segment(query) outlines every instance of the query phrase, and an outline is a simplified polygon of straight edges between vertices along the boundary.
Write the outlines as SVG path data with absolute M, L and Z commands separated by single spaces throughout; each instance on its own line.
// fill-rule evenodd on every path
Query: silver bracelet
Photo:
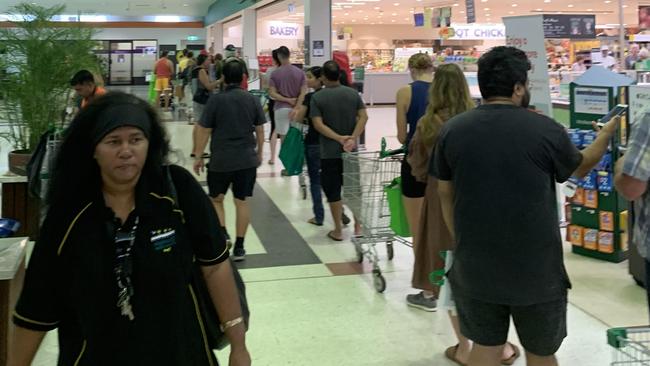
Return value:
M 244 322 L 244 318 L 241 316 L 234 319 L 221 324 L 220 327 L 221 331 L 224 332 L 228 329 L 232 328 Z

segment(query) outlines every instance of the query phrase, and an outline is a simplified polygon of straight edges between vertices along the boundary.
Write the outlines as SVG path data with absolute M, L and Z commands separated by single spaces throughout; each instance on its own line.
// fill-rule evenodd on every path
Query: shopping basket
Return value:
M 362 151 L 343 154 L 343 200 L 360 222 L 362 231 L 362 235 L 353 238 L 352 241 L 355 246 L 358 262 L 361 263 L 366 257 L 373 266 L 373 280 L 375 289 L 381 293 L 385 291 L 386 283 L 379 266 L 379 257 L 376 247 L 377 243 L 386 243 L 387 256 L 390 261 L 394 256 L 394 242 L 410 245 L 409 241 L 395 233 L 391 225 L 391 210 L 388 199 L 388 193 L 396 178 L 400 176 L 401 162 L 403 158 L 403 152 L 386 152 L 384 142 L 381 151 Z
M 608 344 L 613 348 L 613 357 L 611 365 L 650 366 L 650 327 L 631 327 L 627 328 L 614 328 L 607 331 Z

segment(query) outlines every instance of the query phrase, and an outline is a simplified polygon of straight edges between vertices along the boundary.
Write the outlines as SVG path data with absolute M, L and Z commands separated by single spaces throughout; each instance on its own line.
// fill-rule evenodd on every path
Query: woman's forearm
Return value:
M 8 366 L 27 366 L 31 365 L 33 359 L 46 333 L 47 332 L 39 332 L 16 326 L 14 332 L 12 344 L 8 354 Z
M 221 321 L 225 323 L 236 319 L 242 316 L 242 312 L 239 294 L 232 272 L 232 269 L 229 260 L 215 265 L 202 268 L 204 277 L 213 303 Z M 243 322 L 230 328 L 226 329 L 225 333 L 230 341 L 232 349 L 245 348 L 245 325 Z

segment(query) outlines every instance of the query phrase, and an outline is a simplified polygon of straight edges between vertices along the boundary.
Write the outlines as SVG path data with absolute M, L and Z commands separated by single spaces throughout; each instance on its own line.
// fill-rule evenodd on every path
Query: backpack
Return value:
M 211 349 L 221 350 L 229 345 L 229 341 L 220 327 L 222 323 L 217 313 L 199 265 L 195 264 L 192 272 L 192 287 L 196 289 L 196 295 L 201 317 L 204 323 L 207 340 Z M 231 261 L 231 266 L 235 283 L 238 290 L 242 314 L 246 328 L 248 331 L 250 315 L 246 294 L 245 284 L 237 268 Z M 174 201 L 174 209 L 180 209 L 178 194 L 172 176 L 170 166 L 165 166 L 164 171 L 168 185 L 169 194 Z

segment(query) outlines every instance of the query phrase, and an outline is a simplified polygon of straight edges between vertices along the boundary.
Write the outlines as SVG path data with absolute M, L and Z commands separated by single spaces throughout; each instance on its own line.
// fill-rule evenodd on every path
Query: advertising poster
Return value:
M 629 108 L 628 115 L 630 119 L 630 125 L 633 125 L 638 122 L 642 120 L 643 116 L 650 111 L 650 86 L 643 86 L 635 85 L 629 87 Z
M 576 86 L 574 90 L 574 113 L 602 115 L 606 115 L 609 111 L 609 103 L 610 97 L 609 89 L 603 88 L 580 87 Z
M 639 28 L 642 29 L 650 29 L 650 6 L 646 5 L 642 6 L 639 6 L 638 12 L 639 16 Z
M 534 15 L 530 16 L 506 17 L 502 18 L 506 27 L 506 44 L 520 49 L 526 53 L 531 63 L 531 69 L 529 72 L 529 86 L 531 94 L 531 104 L 538 110 L 547 116 L 553 117 L 548 74 L 542 15 Z
M 569 15 L 555 14 L 551 15 L 545 14 L 543 22 L 544 26 L 544 32 L 545 38 L 566 39 L 596 39 L 596 20 L 595 15 Z
M 466 11 L 467 23 L 469 24 L 474 23 L 476 22 L 475 1 L 473 0 L 466 0 Z

